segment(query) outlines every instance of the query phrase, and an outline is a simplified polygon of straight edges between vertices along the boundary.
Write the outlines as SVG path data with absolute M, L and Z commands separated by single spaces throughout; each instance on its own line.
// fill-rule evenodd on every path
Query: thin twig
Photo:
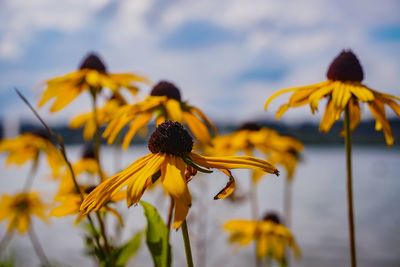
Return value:
M 37 111 L 33 107 L 29 102 L 17 88 L 14 89 L 18 95 L 29 108 L 47 131 L 49 134 L 55 138 L 56 142 L 69 171 L 76 191 L 79 195 L 82 202 L 84 197 L 82 192 L 77 182 L 75 174 L 72 165 L 67 156 L 65 146 L 64 140 L 62 136 L 52 130 L 41 117 Z M 87 218 L 92 229 L 96 245 L 103 254 L 104 252 L 100 243 L 99 237 L 98 235 L 92 219 L 88 213 Z
M 43 249 L 35 232 L 33 227 L 33 223 L 31 222 L 28 234 L 31 241 L 33 247 L 39 259 L 45 267 L 46 266 L 51 266 L 50 262 L 47 257 Z

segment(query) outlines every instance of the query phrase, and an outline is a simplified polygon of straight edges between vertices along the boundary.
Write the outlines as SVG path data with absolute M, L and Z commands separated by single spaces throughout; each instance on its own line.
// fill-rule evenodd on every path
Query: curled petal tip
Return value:
M 279 176 L 280 174 L 279 170 L 275 170 L 274 173 L 276 176 Z

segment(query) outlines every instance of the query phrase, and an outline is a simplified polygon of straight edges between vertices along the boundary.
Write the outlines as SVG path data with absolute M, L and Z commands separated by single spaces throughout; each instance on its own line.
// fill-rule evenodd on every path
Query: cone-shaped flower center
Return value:
M 95 155 L 94 148 L 92 144 L 88 144 L 86 145 L 85 146 L 82 154 L 82 158 L 85 159 L 95 159 Z
M 364 76 L 362 67 L 357 57 L 350 50 L 346 51 L 344 50 L 334 59 L 329 68 L 327 74 L 327 78 L 330 80 L 360 82 L 363 80 Z
M 102 60 L 100 59 L 98 55 L 94 53 L 91 53 L 87 55 L 81 63 L 79 67 L 80 70 L 85 69 L 86 69 L 97 70 L 95 71 L 106 73 L 107 71 L 106 67 Z
M 174 100 L 181 101 L 181 96 L 180 91 L 174 84 L 167 81 L 161 81 L 155 85 L 152 90 L 150 94 L 152 96 L 166 96 L 169 98 L 176 99 Z
M 186 155 L 192 151 L 193 143 L 193 139 L 180 123 L 171 121 L 166 121 L 158 126 L 151 136 L 148 143 L 148 147 L 150 151 L 154 154 L 159 152 L 164 153 L 180 156 Z
M 22 199 L 18 199 L 14 204 L 13 207 L 17 210 L 21 212 L 26 212 L 29 208 L 29 203 L 28 199 L 24 198 L 20 198 Z
M 268 221 L 273 222 L 277 224 L 280 224 L 281 222 L 280 218 L 277 213 L 271 212 L 269 212 L 265 214 L 263 218 L 263 221 Z
M 238 131 L 243 130 L 255 131 L 259 131 L 261 128 L 257 123 L 253 122 L 246 122 L 242 124 L 238 129 Z

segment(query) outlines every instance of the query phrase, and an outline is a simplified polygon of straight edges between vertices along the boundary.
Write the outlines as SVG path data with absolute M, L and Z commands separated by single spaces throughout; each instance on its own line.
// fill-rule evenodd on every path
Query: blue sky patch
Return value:
M 191 21 L 182 25 L 167 35 L 166 38 L 162 41 L 162 45 L 167 48 L 176 49 L 187 49 L 206 48 L 210 46 L 226 42 L 234 39 L 234 35 L 229 31 L 212 23 L 203 21 Z
M 388 26 L 383 26 L 376 29 L 372 32 L 372 36 L 375 40 L 380 41 L 400 41 L 400 25 L 390 25 Z

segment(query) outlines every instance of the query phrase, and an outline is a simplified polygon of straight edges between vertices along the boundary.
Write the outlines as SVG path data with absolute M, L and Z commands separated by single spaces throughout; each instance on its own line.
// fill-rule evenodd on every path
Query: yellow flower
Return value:
M 76 224 L 80 223 L 85 216 L 80 212 L 80 207 L 82 203 L 82 198 L 78 193 L 74 192 L 75 193 L 69 193 L 62 195 L 56 195 L 55 200 L 59 205 L 51 210 L 50 215 L 57 217 L 62 217 L 70 215 L 77 215 L 75 222 Z M 108 205 L 102 208 L 102 212 L 108 212 L 115 216 L 121 224 L 123 224 L 123 220 L 121 215 L 116 209 L 111 207 Z M 110 201 L 115 202 L 119 201 L 126 197 L 126 192 L 119 192 L 118 194 L 114 195 Z M 91 192 L 95 187 L 93 186 L 89 186 L 84 189 L 84 196 Z
M 110 99 L 109 98 L 103 107 L 98 108 L 96 112 L 97 114 L 97 119 L 99 126 L 105 125 L 107 123 L 111 120 L 113 116 L 121 106 L 126 104 L 125 99 L 117 92 L 112 95 Z M 86 112 L 81 114 L 80 114 L 71 119 L 70 123 L 70 127 L 74 129 L 84 127 L 83 136 L 85 140 L 91 140 L 95 134 L 96 128 L 96 124 L 94 118 L 93 112 Z
M 210 168 L 215 168 L 220 170 L 224 173 L 229 176 L 229 181 L 225 188 L 218 193 L 216 198 L 225 198 L 234 191 L 235 183 L 229 169 L 242 168 L 260 169 L 266 172 L 271 173 L 278 174 L 278 170 L 266 161 L 250 157 L 206 157 L 192 152 L 193 142 L 192 138 L 179 122 L 166 121 L 158 126 L 151 136 L 149 140 L 148 146 L 151 153 L 137 160 L 125 169 L 104 182 L 91 192 L 82 204 L 81 209 L 84 214 L 94 210 L 98 210 L 105 205 L 111 197 L 124 187 L 127 186 L 127 202 L 128 206 L 137 203 L 146 189 L 158 180 L 160 180 L 164 188 L 171 196 L 174 200 L 175 206 L 174 227 L 178 229 L 186 217 L 191 204 L 191 196 L 187 184 L 191 177 L 195 175 L 196 171 L 211 172 Z
M 280 134 L 275 130 L 260 126 L 256 123 L 252 122 L 246 122 L 235 131 L 228 134 L 215 137 L 212 142 L 213 146 L 208 148 L 207 153 L 217 155 L 230 155 L 239 153 L 243 153 L 248 156 L 253 156 L 256 150 L 260 151 L 266 156 L 268 161 L 274 164 L 282 164 L 286 169 L 288 173 L 288 178 L 292 179 L 298 160 L 298 156 L 303 149 L 303 144 L 295 138 L 288 136 L 284 136 Z M 255 183 L 262 177 L 264 173 L 257 170 L 252 171 L 252 178 Z
M 81 186 L 86 187 L 89 185 L 95 184 L 98 182 L 93 178 L 98 177 L 105 177 L 106 173 L 100 174 L 100 169 L 98 164 L 94 156 L 93 146 L 87 145 L 84 150 L 81 158 L 76 162 L 72 164 L 72 168 L 77 179 L 78 184 Z M 61 175 L 60 184 L 57 194 L 58 197 L 70 194 L 76 193 L 76 189 L 73 180 L 71 176 L 70 170 L 65 169 L 63 174 Z M 91 176 L 87 179 L 86 184 L 82 183 L 84 182 L 81 176 L 85 174 Z
M 131 84 L 134 82 L 148 82 L 147 78 L 131 73 L 122 73 L 114 74 L 108 73 L 106 66 L 96 54 L 90 53 L 83 61 L 80 65 L 79 70 L 67 74 L 63 76 L 57 77 L 46 81 L 46 87 L 40 100 L 38 106 L 42 106 L 50 100 L 55 99 L 50 109 L 51 112 L 56 112 L 62 109 L 72 102 L 75 98 L 85 91 L 89 91 L 92 93 L 96 93 L 103 88 L 107 88 L 114 92 L 118 91 L 121 88 L 125 88 L 132 93 L 136 93 L 138 90 L 136 86 Z
M 247 246 L 253 241 L 255 241 L 257 245 L 257 255 L 260 259 L 265 258 L 270 258 L 280 263 L 285 263 L 286 259 L 286 250 L 291 249 L 296 257 L 299 258 L 301 254 L 300 250 L 293 235 L 289 229 L 280 223 L 279 217 L 273 213 L 268 213 L 262 221 L 244 220 L 230 220 L 224 224 L 224 228 L 230 235 L 229 242 L 243 246 Z
M 149 96 L 143 101 L 132 105 L 128 105 L 121 108 L 105 130 L 103 137 L 107 138 L 109 144 L 113 143 L 116 138 L 122 129 L 130 122 L 129 129 L 123 140 L 122 147 L 127 150 L 131 141 L 138 131 L 143 128 L 155 117 L 157 125 L 167 120 L 172 120 L 186 124 L 198 141 L 204 144 L 210 143 L 211 139 L 210 129 L 217 132 L 214 126 L 201 110 L 181 100 L 181 95 L 179 90 L 174 84 L 165 81 L 161 81 L 153 88 Z
M 279 118 L 290 108 L 297 107 L 309 104 L 312 112 L 313 113 L 318 110 L 318 101 L 326 97 L 328 101 L 324 115 L 320 123 L 320 131 L 324 132 L 328 132 L 334 123 L 339 120 L 344 109 L 349 107 L 351 128 L 353 131 L 361 120 L 360 102 L 366 103 L 376 121 L 376 130 L 383 130 L 386 142 L 389 146 L 393 144 L 394 140 L 390 125 L 386 117 L 385 104 L 389 106 L 399 117 L 400 115 L 400 106 L 397 102 L 400 98 L 396 96 L 381 93 L 374 90 L 362 83 L 364 76 L 362 68 L 356 56 L 350 51 L 342 51 L 334 60 L 331 64 L 328 70 L 327 75 L 328 80 L 315 84 L 305 86 L 289 88 L 280 90 L 268 98 L 265 104 L 265 109 L 267 109 L 271 101 L 283 94 L 289 92 L 294 92 L 287 103 L 281 106 L 276 113 L 276 117 Z
M 47 223 L 48 218 L 45 212 L 46 206 L 41 200 L 38 193 L 32 192 L 23 192 L 14 195 L 10 195 L 6 194 L 2 195 L 0 202 L 0 221 L 7 220 L 9 221 L 7 231 L 10 233 L 16 230 L 21 234 L 25 234 L 28 230 L 32 221 L 32 216 L 36 216 Z
M 6 139 L 0 141 L 0 152 L 4 152 L 8 154 L 6 160 L 6 164 L 11 164 L 22 165 L 29 161 L 38 161 L 40 153 L 46 154 L 47 161 L 52 171 L 53 177 L 58 177 L 60 172 L 61 168 L 64 164 L 63 158 L 58 150 L 49 139 L 48 135 L 44 133 L 40 132 L 31 133 L 24 133 L 14 138 Z

